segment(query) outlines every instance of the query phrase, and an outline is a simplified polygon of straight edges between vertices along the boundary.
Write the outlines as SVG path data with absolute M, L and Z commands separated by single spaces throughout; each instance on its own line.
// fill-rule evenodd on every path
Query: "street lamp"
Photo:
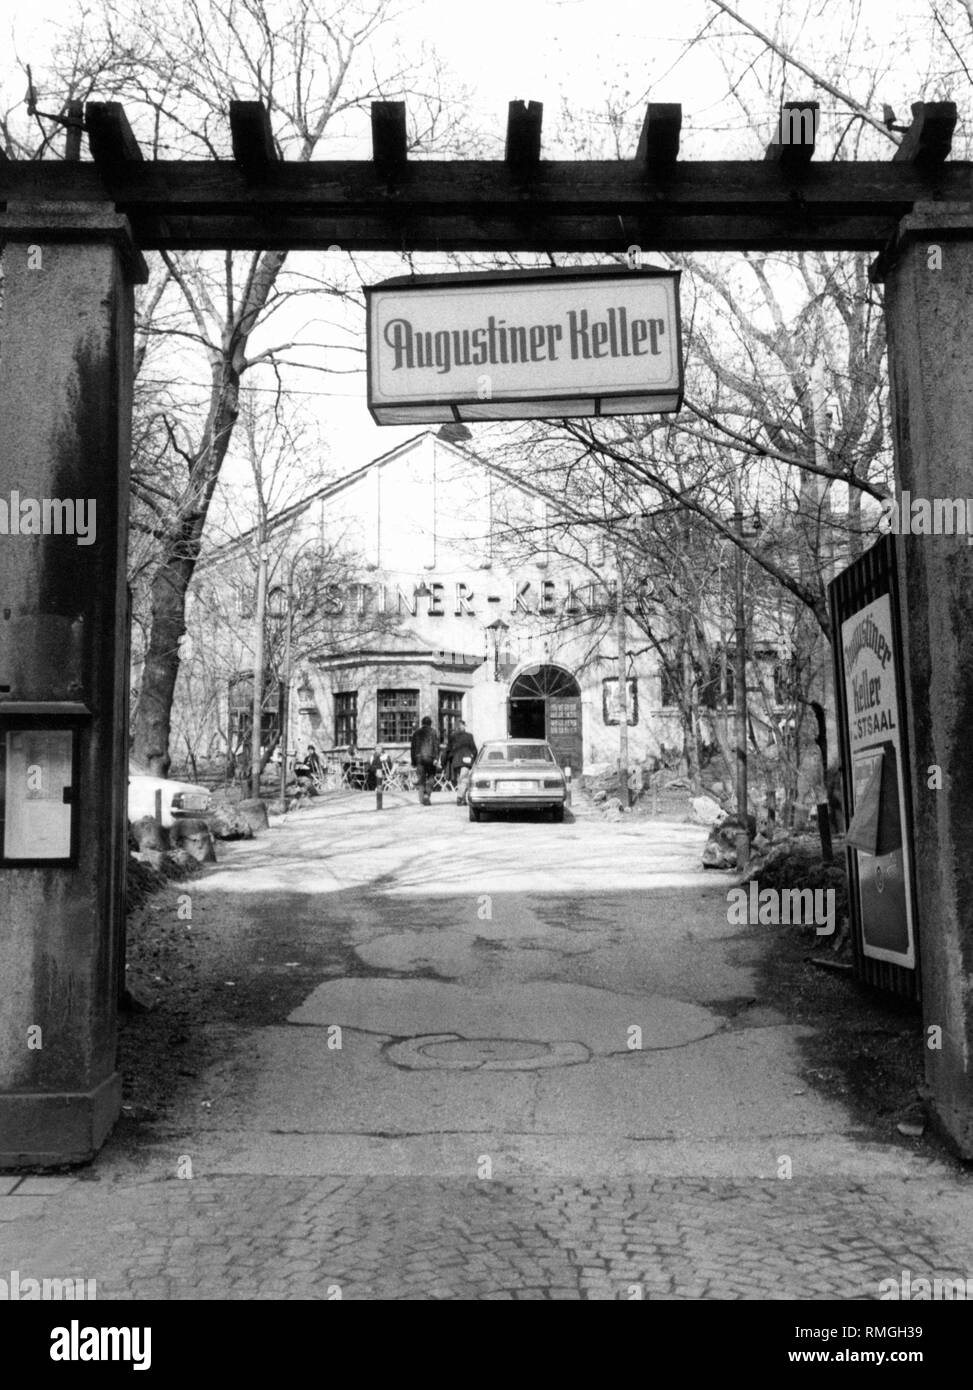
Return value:
M 494 653 L 494 682 L 500 682 L 500 668 L 499 655 L 501 635 L 509 630 L 509 625 L 499 618 L 487 626 L 486 631 L 493 633 Z
M 290 687 L 292 672 L 292 644 L 294 601 L 294 580 L 297 561 L 304 550 L 319 540 L 318 536 L 313 536 L 300 545 L 292 557 L 289 565 L 286 587 L 286 616 L 283 683 L 283 695 L 281 717 L 280 799 L 282 807 L 286 805 L 287 755 L 287 741 L 289 725 L 290 701 Z

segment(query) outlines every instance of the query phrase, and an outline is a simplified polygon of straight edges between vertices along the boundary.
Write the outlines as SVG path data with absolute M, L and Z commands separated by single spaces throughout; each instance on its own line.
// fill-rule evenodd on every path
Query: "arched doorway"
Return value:
M 550 664 L 529 666 L 516 675 L 511 685 L 508 707 L 508 728 L 510 737 L 544 738 L 549 741 L 559 762 L 575 771 L 580 771 L 583 759 L 580 689 L 574 676 L 562 667 Z

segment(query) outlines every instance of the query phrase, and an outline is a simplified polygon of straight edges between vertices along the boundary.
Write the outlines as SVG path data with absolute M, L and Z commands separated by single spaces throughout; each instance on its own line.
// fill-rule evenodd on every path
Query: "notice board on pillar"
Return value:
M 0 868 L 36 865 L 66 865 L 76 862 L 78 848 L 77 793 L 79 773 L 79 735 L 84 719 L 74 712 L 82 706 L 35 705 L 29 706 L 0 701 Z
M 829 585 L 846 830 L 846 852 L 856 975 L 868 983 L 914 998 L 919 998 L 916 901 L 913 856 L 912 817 L 898 589 L 893 537 L 884 537 Z

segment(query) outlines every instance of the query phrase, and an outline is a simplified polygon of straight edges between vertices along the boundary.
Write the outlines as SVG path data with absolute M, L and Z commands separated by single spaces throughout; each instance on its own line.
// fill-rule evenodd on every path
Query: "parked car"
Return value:
M 161 805 L 162 825 L 169 829 L 176 819 L 205 816 L 210 807 L 210 793 L 207 788 L 193 784 L 153 775 L 136 763 L 130 761 L 129 768 L 128 799 L 128 821 L 132 822 L 155 815 L 156 791 L 161 792 Z
M 484 743 L 473 765 L 468 792 L 469 819 L 477 822 L 484 811 L 522 809 L 549 810 L 553 821 L 563 821 L 567 792 L 566 779 L 547 741 L 532 739 L 511 739 Z

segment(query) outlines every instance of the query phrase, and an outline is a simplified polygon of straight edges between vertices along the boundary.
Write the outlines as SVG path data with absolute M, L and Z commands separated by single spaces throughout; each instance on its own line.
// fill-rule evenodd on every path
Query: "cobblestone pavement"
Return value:
M 0 1176 L 0 1279 L 95 1279 L 98 1298 L 430 1300 L 485 1299 L 877 1299 L 882 1279 L 973 1276 L 973 1176 L 933 1151 L 861 1129 L 842 1103 L 807 1081 L 800 1052 L 806 1033 L 756 998 L 760 954 L 773 946 L 727 924 L 723 880 L 696 871 L 701 834 L 686 826 L 613 828 L 581 816 L 563 826 L 463 823 L 453 807 L 402 806 L 394 817 L 364 816 L 345 800 L 227 852 L 215 872 L 194 884 L 193 949 L 215 949 L 226 1013 L 195 1026 L 232 1029 L 232 1047 L 200 1075 L 182 1071 L 175 1107 L 153 1122 L 128 1118 L 91 1167 L 69 1176 Z M 300 960 L 302 982 L 285 997 L 281 983 Z M 259 1026 L 246 1011 L 253 999 L 264 1001 Z M 155 920 L 176 916 L 162 899 Z
M 913 1277 L 961 1277 L 973 1267 L 972 1226 L 946 1233 L 939 1223 L 948 1209 L 915 1180 L 884 1180 L 866 1193 L 860 1183 L 813 1181 L 739 1183 L 704 1179 L 660 1179 L 648 1182 L 519 1182 L 394 1178 L 285 1178 L 263 1177 L 94 1183 L 68 1179 L 44 1180 L 41 1198 L 30 1179 L 0 1201 L 0 1267 L 19 1271 L 19 1277 L 95 1278 L 98 1298 L 235 1299 L 332 1298 L 379 1300 L 582 1299 L 877 1299 L 880 1281 L 910 1270 Z

